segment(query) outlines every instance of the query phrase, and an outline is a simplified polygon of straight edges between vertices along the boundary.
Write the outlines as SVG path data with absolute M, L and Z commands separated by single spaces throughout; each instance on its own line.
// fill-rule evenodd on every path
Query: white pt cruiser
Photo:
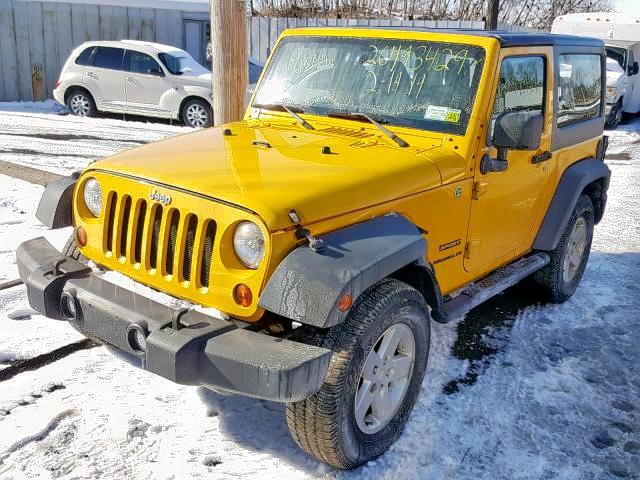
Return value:
M 187 52 L 174 47 L 153 43 L 129 40 L 87 42 L 75 49 L 65 64 L 53 93 L 55 100 L 68 106 L 72 114 L 80 116 L 93 116 L 99 111 L 139 115 L 180 120 L 191 127 L 207 127 L 212 125 L 212 107 L 211 72 L 193 59 Z M 263 66 L 257 62 L 249 60 L 249 81 L 254 84 Z

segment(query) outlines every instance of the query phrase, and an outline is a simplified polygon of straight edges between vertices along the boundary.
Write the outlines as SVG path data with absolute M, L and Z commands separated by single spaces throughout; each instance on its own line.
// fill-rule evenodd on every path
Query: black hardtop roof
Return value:
M 418 31 L 436 33 L 445 33 L 487 37 L 496 38 L 503 47 L 529 46 L 550 45 L 582 46 L 591 47 L 604 47 L 603 40 L 594 38 L 570 35 L 554 34 L 543 32 L 518 32 L 502 30 L 487 30 L 460 28 L 435 28 L 400 26 L 364 26 L 360 27 L 352 26 L 346 26 L 343 28 L 358 28 L 382 30 L 395 30 Z

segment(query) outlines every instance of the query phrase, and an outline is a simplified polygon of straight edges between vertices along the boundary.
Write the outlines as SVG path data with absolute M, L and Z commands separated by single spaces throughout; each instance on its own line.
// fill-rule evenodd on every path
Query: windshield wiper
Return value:
M 278 111 L 284 111 L 291 115 L 295 120 L 305 128 L 310 130 L 314 130 L 314 127 L 308 122 L 297 114 L 305 112 L 300 108 L 287 106 L 283 104 L 273 103 L 275 104 L 257 104 L 255 103 L 251 106 L 255 108 L 264 109 Z
M 382 125 L 379 121 L 364 113 L 331 112 L 326 115 L 334 118 L 341 118 L 359 120 L 365 120 L 369 122 L 375 126 L 396 143 L 401 147 L 408 147 L 409 145 L 406 141 L 399 137 L 395 134 Z

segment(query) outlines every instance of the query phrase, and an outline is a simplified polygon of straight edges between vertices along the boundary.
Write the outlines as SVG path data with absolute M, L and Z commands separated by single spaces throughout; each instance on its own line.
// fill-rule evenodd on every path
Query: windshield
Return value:
M 197 62 L 190 55 L 185 52 L 176 52 L 175 54 L 161 53 L 158 56 L 167 69 L 174 75 L 181 75 L 186 73 L 195 74 L 205 74 L 210 72 Z
M 607 46 L 605 47 L 607 58 L 607 70 L 613 71 L 617 71 L 615 64 L 616 62 L 620 68 L 620 71 L 624 71 L 625 67 L 626 61 L 625 49 L 615 47 Z
M 367 39 L 340 37 L 296 37 L 285 38 L 278 47 L 260 84 L 254 100 L 256 104 L 282 104 L 320 115 L 340 113 L 366 113 L 382 123 L 464 135 L 470 117 L 483 64 L 484 50 L 477 46 L 437 42 L 383 39 Z

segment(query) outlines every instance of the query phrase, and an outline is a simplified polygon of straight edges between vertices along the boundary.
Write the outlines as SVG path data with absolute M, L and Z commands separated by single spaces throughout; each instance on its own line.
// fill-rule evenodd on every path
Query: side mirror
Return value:
M 639 70 L 639 65 L 637 61 L 634 61 L 632 65 L 628 67 L 628 76 L 630 76 L 638 74 Z
M 164 75 L 164 72 L 160 69 L 155 68 L 151 68 L 147 70 L 147 74 L 150 75 L 161 77 L 165 76 Z
M 534 111 L 524 111 L 520 112 L 505 112 L 498 116 L 495 122 L 492 143 L 496 147 L 498 154 L 495 159 L 487 155 L 482 159 L 481 166 L 481 173 L 485 174 L 489 172 L 497 172 L 506 170 L 508 166 L 507 157 L 507 153 L 509 149 L 520 150 L 536 150 L 540 147 L 540 142 L 543 129 L 544 117 L 540 112 Z

